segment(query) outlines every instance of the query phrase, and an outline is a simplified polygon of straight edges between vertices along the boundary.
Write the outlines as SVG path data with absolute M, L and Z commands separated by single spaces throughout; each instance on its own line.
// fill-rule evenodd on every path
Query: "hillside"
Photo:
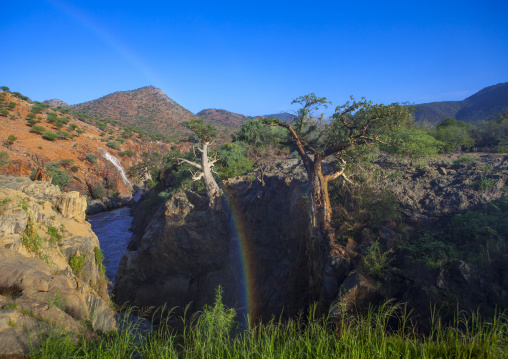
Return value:
M 483 89 L 462 101 L 444 101 L 420 104 L 416 105 L 417 110 L 414 115 L 415 119 L 418 123 L 429 123 L 433 125 L 440 123 L 443 119 L 451 117 L 464 122 L 475 124 L 492 117 L 502 112 L 508 108 L 508 82 L 487 87 Z
M 157 152 L 164 153 L 170 151 L 170 145 L 158 142 L 147 142 L 144 136 L 126 131 L 121 127 L 105 122 L 100 123 L 101 128 L 97 128 L 92 122 L 84 122 L 67 110 L 50 110 L 46 104 L 30 103 L 8 92 L 0 92 L 0 130 L 2 147 L 0 153 L 5 160 L 0 165 L 0 174 L 23 176 L 33 175 L 38 169 L 44 169 L 51 181 L 51 175 L 64 191 L 74 190 L 95 199 L 117 198 L 131 199 L 131 188 L 123 182 L 118 170 L 108 161 L 103 158 L 104 150 L 117 158 L 126 170 L 140 161 L 142 152 Z
M 157 132 L 174 139 L 180 139 L 185 137 L 186 130 L 181 125 L 182 121 L 187 121 L 198 117 L 172 100 L 161 90 L 152 86 L 147 86 L 136 90 L 116 92 L 95 100 L 75 105 L 71 105 L 70 109 L 74 112 L 84 113 L 90 116 L 119 121 L 124 124 L 139 129 L 150 132 Z
M 271 117 L 275 117 L 280 119 L 283 121 L 287 121 L 291 120 L 295 116 L 285 112 L 283 113 L 254 116 L 247 116 L 221 109 L 206 109 L 197 113 L 197 115 L 203 118 L 216 124 L 221 124 L 225 126 L 229 126 L 238 130 L 244 122 L 253 119 L 259 119 Z

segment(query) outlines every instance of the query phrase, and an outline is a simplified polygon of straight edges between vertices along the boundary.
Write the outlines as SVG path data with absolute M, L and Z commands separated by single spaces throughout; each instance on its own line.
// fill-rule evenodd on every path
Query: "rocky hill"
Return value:
M 508 83 L 501 83 L 483 89 L 462 101 L 446 101 L 421 104 L 416 105 L 417 110 L 414 115 L 415 119 L 418 123 L 429 123 L 434 125 L 439 123 L 446 118 L 454 118 L 461 121 L 474 124 L 493 117 L 498 114 L 508 109 Z
M 0 173 L 22 176 L 35 175 L 40 168 L 39 178 L 57 183 L 65 191 L 77 191 L 91 199 L 112 199 L 111 205 L 130 200 L 132 189 L 123 179 L 117 168 L 105 157 L 105 151 L 118 159 L 125 170 L 140 161 L 140 154 L 144 152 L 154 152 L 167 153 L 170 149 L 170 144 L 158 142 L 148 142 L 141 136 L 109 123 L 101 123 L 102 129 L 97 128 L 95 123 L 81 121 L 77 116 L 65 111 L 52 110 L 40 104 L 27 102 L 10 93 L 0 92 L 0 107 L 5 108 L 0 116 L 1 147 L 0 152 L 3 159 L 0 168 Z
M 47 334 L 56 331 L 63 334 L 82 335 L 91 340 L 97 335 L 89 329 L 108 331 L 115 328 L 114 314 L 110 304 L 99 242 L 85 218 L 86 199 L 77 192 L 62 193 L 58 187 L 42 182 L 32 182 L 29 178 L 0 175 L 0 357 L 23 357 L 29 353 L 31 347 Z
M 95 100 L 75 105 L 70 106 L 72 111 L 84 113 L 94 117 L 109 119 L 118 121 L 128 126 L 130 126 L 150 132 L 157 132 L 175 139 L 181 139 L 185 137 L 187 132 L 181 125 L 182 122 L 190 120 L 197 117 L 195 115 L 172 100 L 161 90 L 152 86 L 148 86 L 136 90 L 116 92 Z
M 52 100 L 47 100 L 42 103 L 47 104 L 52 108 L 56 108 L 58 107 L 65 108 L 70 108 L 70 105 L 63 101 L 58 99 L 50 99 Z

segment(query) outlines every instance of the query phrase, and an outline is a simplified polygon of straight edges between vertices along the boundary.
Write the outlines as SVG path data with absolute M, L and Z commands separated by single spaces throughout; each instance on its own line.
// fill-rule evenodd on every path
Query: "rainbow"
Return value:
M 244 217 L 230 191 L 225 187 L 224 192 L 228 208 L 231 215 L 230 223 L 231 235 L 232 240 L 238 243 L 238 255 L 242 272 L 241 276 L 243 280 L 238 284 L 241 286 L 243 298 L 241 298 L 246 309 L 246 313 L 250 319 L 256 321 L 259 314 L 258 307 L 256 278 L 254 264 L 254 249 L 244 221 Z

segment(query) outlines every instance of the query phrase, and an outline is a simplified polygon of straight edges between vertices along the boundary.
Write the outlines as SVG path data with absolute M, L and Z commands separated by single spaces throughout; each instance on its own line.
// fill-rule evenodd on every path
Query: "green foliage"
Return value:
M 422 129 L 417 127 L 401 128 L 394 136 L 395 141 L 391 142 L 391 146 L 382 146 L 382 149 L 390 153 L 395 153 L 401 155 L 407 156 L 413 160 L 418 161 L 428 157 L 435 156 L 439 153 L 443 145 L 443 143 L 437 140 Z
M 27 122 L 27 123 L 29 126 L 33 126 L 38 123 L 36 120 L 29 119 Z
M 72 131 L 73 130 L 75 130 L 79 128 L 80 127 L 76 124 L 72 123 L 70 125 L 69 123 L 68 129 Z
M 430 269 L 440 268 L 447 262 L 457 257 L 456 251 L 454 245 L 446 242 L 441 233 L 437 232 L 424 232 L 415 238 L 410 240 L 403 241 L 398 247 L 401 252 L 403 257 L 406 257 L 415 262 L 421 263 Z
M 87 153 L 86 158 L 90 163 L 95 164 L 96 162 L 97 156 L 92 154 L 88 154 Z
M 30 130 L 30 132 L 40 134 L 42 134 L 46 132 L 46 129 L 42 126 L 32 126 Z
M 14 102 L 9 102 L 7 105 L 8 108 L 12 110 L 13 109 L 16 107 L 16 103 Z
M 431 133 L 435 138 L 443 144 L 440 149 L 442 153 L 449 153 L 458 151 L 471 149 L 476 142 L 470 134 L 473 128 L 473 126 L 461 121 L 458 121 L 452 118 L 446 118 L 443 122 L 436 126 L 436 129 Z
M 4 92 L 10 92 L 10 91 L 9 87 L 5 86 L 1 86 L 0 89 Z
M 49 242 L 54 246 L 62 244 L 61 241 L 63 237 L 56 228 L 51 226 L 47 226 L 47 231 L 50 237 Z
M 219 160 L 215 167 L 221 179 L 225 179 L 242 175 L 247 173 L 253 169 L 253 165 L 245 156 L 245 148 L 238 143 L 226 143 L 218 150 L 218 154 L 217 156 Z
M 114 141 L 111 141 L 106 144 L 106 145 L 111 148 L 118 150 L 120 147 L 118 143 Z
M 34 120 L 36 117 L 36 115 L 32 113 L 28 113 L 30 114 L 27 114 L 26 118 L 31 119 L 29 120 Z
M 197 138 L 197 141 L 204 143 L 205 142 L 210 142 L 217 137 L 218 133 L 216 128 L 211 124 L 205 124 L 204 119 L 201 118 L 197 119 L 193 119 L 189 121 L 184 121 L 183 126 L 187 128 L 193 132 Z
M 12 142 L 16 140 L 17 138 L 17 137 L 11 134 L 12 135 L 9 135 L 7 139 Z
M 43 138 L 50 141 L 54 141 L 54 140 L 58 139 L 58 135 L 56 133 L 50 132 L 46 132 L 43 134 Z
M 367 250 L 363 258 L 363 267 L 367 274 L 375 278 L 381 278 L 385 275 L 388 270 L 388 267 L 392 259 L 390 256 L 394 250 L 391 249 L 387 251 L 382 249 L 381 245 L 379 241 L 375 241 Z
M 478 191 L 484 191 L 491 190 L 494 188 L 494 184 L 492 180 L 488 178 L 485 178 L 482 173 L 479 179 L 476 180 L 473 184 L 474 189 Z
M 57 131 L 56 134 L 59 139 L 69 139 L 74 137 L 69 133 L 65 131 Z
M 103 263 L 104 257 L 104 256 L 100 248 L 98 247 L 94 247 L 94 254 L 95 262 L 98 267 L 99 271 L 101 274 L 105 274 L 106 270 L 106 269 Z
M 48 302 L 50 306 L 54 306 L 59 308 L 63 310 L 65 309 L 65 303 L 62 298 L 59 290 L 57 290 L 55 294 L 48 298 Z
M 122 157 L 124 156 L 133 157 L 135 156 L 135 153 L 133 151 L 129 150 L 125 150 L 125 151 L 118 152 L 118 155 Z
M 42 113 L 45 109 L 46 107 L 44 105 L 40 104 L 36 104 L 32 106 L 31 113 L 34 114 L 38 114 Z
M 48 263 L 49 261 L 47 256 L 43 252 L 42 245 L 43 247 L 43 240 L 38 234 L 32 220 L 30 216 L 25 230 L 22 234 L 22 242 L 23 246 L 27 249 L 27 251 L 31 252 L 35 254 Z M 22 204 L 22 208 L 24 206 L 26 207 L 26 204 Z M 23 208 L 26 212 L 28 209 Z
M 27 101 L 30 99 L 26 96 L 25 96 L 18 92 L 12 92 L 12 94 L 16 97 L 21 99 L 25 101 Z
M 9 111 L 5 109 L 1 109 L 3 110 L 0 110 L 0 116 L 4 116 L 5 117 L 9 115 Z
M 46 170 L 50 172 L 53 178 L 51 184 L 56 185 L 57 185 L 62 188 L 69 184 L 70 179 L 68 173 L 64 170 L 60 170 L 61 163 L 59 162 L 52 162 L 54 163 L 49 163 L 44 166 Z
M 267 358 L 380 358 L 496 358 L 503 357 L 507 350 L 508 323 L 505 316 L 499 313 L 486 323 L 477 315 L 457 314 L 457 318 L 448 325 L 437 316 L 431 321 L 430 336 L 421 335 L 408 314 L 408 309 L 404 306 L 385 304 L 378 309 L 370 308 L 366 314 L 350 315 L 343 307 L 335 308 L 332 313 L 322 318 L 317 317 L 315 309 L 309 308 L 308 315 L 290 319 L 255 323 L 248 317 L 245 330 L 237 321 L 235 311 L 224 306 L 218 297 L 213 306 L 208 306 L 196 319 L 178 318 L 171 316 L 153 318 L 169 323 L 178 322 L 185 329 L 180 333 L 164 327 L 145 336 L 140 329 L 142 321 L 134 322 L 128 311 L 119 322 L 114 332 L 100 334 L 96 339 L 88 341 L 82 336 L 78 342 L 69 334 L 65 336 L 57 331 L 44 339 L 40 346 L 32 348 L 30 358 L 130 358 L 134 356 L 142 358 L 201 358 Z
M 232 136 L 234 142 L 242 142 L 256 146 L 278 146 L 283 141 L 287 140 L 287 131 L 281 127 L 275 126 L 264 126 L 261 120 L 250 120 L 243 123 L 239 131 Z
M 107 191 L 102 184 L 99 184 L 97 185 L 91 189 L 90 193 L 93 198 L 95 199 L 99 199 L 105 197 L 107 197 Z
M 10 164 L 10 159 L 9 154 L 5 151 L 0 151 L 0 168 L 1 168 L 5 167 Z
M 69 259 L 69 264 L 72 269 L 74 273 L 74 274 L 79 276 L 84 267 L 86 256 L 86 254 L 77 254 L 73 256 Z
M 70 168 L 72 172 L 78 172 L 79 168 L 76 166 L 71 166 L 71 168 Z
M 74 160 L 72 159 L 62 159 L 58 162 L 61 162 L 59 163 L 65 167 L 67 167 L 73 164 L 74 162 Z
M 469 156 L 461 156 L 461 157 L 453 161 L 452 166 L 453 167 L 458 167 L 464 164 L 474 163 L 477 161 L 475 157 Z

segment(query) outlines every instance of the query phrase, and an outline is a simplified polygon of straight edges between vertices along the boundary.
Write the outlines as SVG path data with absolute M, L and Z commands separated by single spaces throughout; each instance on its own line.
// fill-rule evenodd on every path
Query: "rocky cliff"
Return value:
M 287 160 L 273 164 L 262 173 L 255 173 L 223 182 L 225 213 L 214 214 L 206 209 L 204 198 L 188 192 L 175 195 L 160 208 L 155 216 L 139 216 L 129 253 L 123 257 L 117 277 L 116 298 L 117 303 L 129 302 L 138 306 L 160 305 L 183 306 L 192 301 L 194 311 L 211 302 L 214 288 L 220 285 L 226 290 L 225 301 L 227 305 L 241 306 L 245 282 L 251 312 L 254 316 L 266 319 L 283 314 L 291 316 L 306 308 L 316 299 L 309 296 L 310 274 L 321 260 L 307 251 L 308 222 L 307 181 L 298 160 Z M 336 241 L 332 245 L 331 261 L 325 269 L 326 292 L 332 294 L 331 300 L 353 311 L 390 299 L 406 302 L 420 317 L 423 328 L 431 305 L 455 308 L 452 302 L 458 300 L 461 307 L 473 310 L 479 306 L 488 316 L 495 307 L 508 307 L 508 267 L 499 264 L 504 258 L 490 258 L 483 268 L 460 259 L 443 260 L 432 267 L 411 259 L 411 255 L 439 250 L 444 242 L 431 242 L 428 250 L 422 249 L 428 242 L 419 242 L 415 233 L 443 228 L 452 215 L 480 208 L 484 205 L 505 196 L 508 168 L 502 155 L 471 154 L 466 156 L 445 156 L 432 160 L 424 167 L 413 165 L 406 161 L 383 156 L 372 166 L 372 174 L 377 176 L 375 193 L 388 191 L 395 200 L 393 218 L 384 219 L 379 223 L 357 222 L 359 236 L 340 237 L 345 223 L 337 223 Z M 238 276 L 239 264 L 243 264 L 248 271 Z M 463 253 L 469 249 L 459 244 L 455 246 Z M 234 249 L 238 238 L 242 253 Z M 471 251 L 481 250 L 475 243 Z
M 86 199 L 77 192 L 61 193 L 59 188 L 44 182 L 33 182 L 27 178 L 1 175 L 0 180 L 0 355 L 15 354 L 28 354 L 30 345 L 36 345 L 39 338 L 46 332 L 53 330 L 62 330 L 67 333 L 84 334 L 91 339 L 94 335 L 84 323 L 89 323 L 93 329 L 107 331 L 115 327 L 114 313 L 110 308 L 107 286 L 98 239 L 85 219 Z

